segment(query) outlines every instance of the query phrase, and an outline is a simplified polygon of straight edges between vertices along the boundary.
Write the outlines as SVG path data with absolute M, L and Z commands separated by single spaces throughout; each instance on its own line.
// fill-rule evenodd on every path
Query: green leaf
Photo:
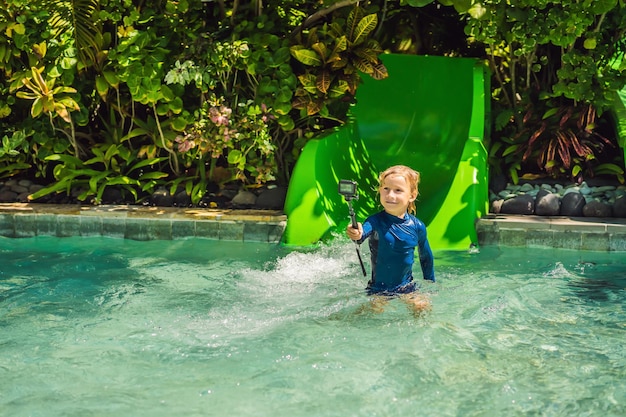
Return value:
M 597 41 L 595 37 L 591 37 L 584 40 L 583 47 L 588 50 L 592 50 L 596 48 L 597 44 Z
M 159 171 L 155 171 L 157 172 L 150 172 L 143 174 L 139 177 L 139 181 L 151 180 L 155 179 L 159 179 L 168 177 L 169 174 Z
M 89 187 L 91 192 L 96 193 L 98 189 L 98 185 L 102 179 L 106 178 L 106 176 L 112 173 L 109 171 L 104 171 L 97 175 L 93 176 L 89 179 Z
M 359 22 L 353 34 L 352 39 L 352 44 L 357 45 L 365 41 L 370 32 L 376 28 L 378 21 L 377 14 L 371 14 L 364 17 Z
M 290 48 L 291 55 L 297 60 L 305 65 L 317 67 L 323 64 L 322 60 L 316 52 L 299 45 L 295 45 Z
M 544 120 L 554 115 L 558 112 L 558 108 L 552 108 L 548 110 L 547 110 L 542 117 L 542 120 Z
M 97 76 L 96 79 L 96 89 L 98 93 L 101 97 L 106 97 L 108 91 L 109 85 L 105 79 L 101 76 Z
M 608 174 L 619 175 L 624 174 L 624 169 L 617 165 L 612 163 L 605 163 L 597 166 L 593 171 L 597 174 Z
M 308 93 L 315 94 L 317 93 L 317 88 L 316 84 L 317 82 L 317 78 L 314 74 L 308 73 L 299 76 L 298 79 L 302 85 L 303 87 Z
M 467 11 L 469 15 L 475 19 L 479 20 L 480 19 L 486 14 L 487 10 L 481 3 L 474 3 Z
M 31 200 L 35 200 L 49 194 L 62 191 L 66 189 L 71 179 L 67 178 L 62 180 L 47 187 L 45 187 L 30 195 L 29 198 Z
M 170 88 L 166 85 L 161 85 L 161 92 L 163 96 L 164 99 L 169 102 L 175 99 L 177 97 L 176 96 L 172 90 L 171 88 Z
M 115 88 L 117 88 L 119 85 L 120 80 L 119 79 L 115 72 L 111 71 L 104 71 L 102 74 L 105 79 L 109 85 Z
M 610 11 L 618 5 L 618 0 L 595 0 L 591 2 L 591 9 L 593 14 L 600 15 L 606 13 Z M 623 8 L 623 2 L 622 5 Z
M 503 157 L 513 153 L 519 148 L 519 145 L 511 145 L 506 148 L 502 155 Z
M 425 6 L 434 2 L 434 0 L 406 0 L 407 4 L 414 7 L 421 7 Z M 439 2 L 445 5 L 452 5 L 451 1 L 450 4 L 444 4 L 445 0 L 443 1 L 439 0 L 441 1 Z
M 278 119 L 278 123 L 281 127 L 283 131 L 289 132 L 295 128 L 295 123 L 293 119 L 288 115 L 280 115 Z
M 83 166 L 83 162 L 78 158 L 75 157 L 71 155 L 63 154 L 52 154 L 43 159 L 47 161 L 60 161 L 65 163 L 65 165 L 72 167 L 78 167 Z
M 111 179 L 107 180 L 106 185 L 140 185 L 139 181 L 129 177 L 125 176 L 118 176 Z
M 134 165 L 130 169 L 128 172 L 129 173 L 137 169 L 147 166 L 149 166 L 157 164 L 161 162 L 167 161 L 170 158 L 166 157 L 158 157 L 156 158 L 151 158 L 142 160 Z
M 120 143 L 131 139 L 137 137 L 142 136 L 149 135 L 149 131 L 143 128 L 136 128 L 120 139 Z
M 241 163 L 242 157 L 245 161 L 245 156 L 243 156 L 242 152 L 236 149 L 234 149 L 229 152 L 228 157 L 228 163 L 234 165 Z

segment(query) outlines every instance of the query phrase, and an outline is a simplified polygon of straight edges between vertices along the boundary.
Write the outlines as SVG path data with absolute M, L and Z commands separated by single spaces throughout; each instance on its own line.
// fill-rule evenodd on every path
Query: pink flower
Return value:
M 238 132 L 234 129 L 231 129 L 225 128 L 223 132 L 223 137 L 225 142 L 227 142 L 231 140 L 232 139 L 231 135 L 233 135 L 237 133 Z
M 186 139 L 186 138 L 181 136 L 177 136 L 175 140 L 176 141 L 178 145 L 177 146 L 179 152 L 184 153 L 195 147 L 195 142 L 191 140 Z
M 224 126 L 228 125 L 229 121 L 229 117 L 232 113 L 232 109 L 224 106 L 220 106 L 220 108 L 212 107 L 209 110 L 209 118 L 214 124 L 218 126 L 222 125 Z

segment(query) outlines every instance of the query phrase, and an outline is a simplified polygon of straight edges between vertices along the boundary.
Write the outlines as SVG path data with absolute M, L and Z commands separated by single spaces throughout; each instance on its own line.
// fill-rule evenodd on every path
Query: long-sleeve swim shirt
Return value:
M 407 212 L 403 219 L 385 212 L 384 210 L 367 218 L 363 224 L 363 235 L 357 243 L 361 243 L 369 238 L 372 267 L 371 279 L 368 285 L 368 289 L 374 292 L 380 292 L 387 291 L 392 292 L 412 282 L 413 278 L 412 270 L 415 254 L 415 248 L 418 248 L 419 257 L 423 278 L 435 282 L 433 255 L 427 237 L 426 227 L 419 219 Z

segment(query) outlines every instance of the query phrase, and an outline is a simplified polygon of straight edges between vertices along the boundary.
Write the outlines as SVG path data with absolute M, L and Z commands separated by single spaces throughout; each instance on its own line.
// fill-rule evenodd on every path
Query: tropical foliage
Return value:
M 470 41 L 484 43 L 494 78 L 493 98 L 494 110 L 494 139 L 491 149 L 491 167 L 509 175 L 516 182 L 520 173 L 526 173 L 578 180 L 601 173 L 615 175 L 623 182 L 623 163 L 614 140 L 609 144 L 602 132 L 602 124 L 599 118 L 616 98 L 614 93 L 626 84 L 625 64 L 615 65 L 626 50 L 626 6 L 622 0 L 535 1 L 519 0 L 487 0 L 474 3 L 468 11 L 471 17 L 465 29 Z M 599 155 L 607 151 L 615 157 L 616 161 L 602 162 L 606 155 Z
M 49 182 L 50 186 L 36 193 L 33 198 L 61 191 L 77 195 L 79 199 L 100 203 L 106 186 L 117 186 L 136 201 L 163 185 L 173 193 L 184 189 L 195 204 L 201 200 L 207 189 L 237 180 L 246 186 L 274 181 L 285 182 L 302 145 L 318 132 L 344 122 L 360 77 L 357 68 L 375 64 L 378 77 L 385 71 L 377 57 L 382 52 L 370 35 L 376 24 L 376 14 L 366 13 L 351 0 L 332 8 L 332 29 L 347 21 L 355 24 L 334 56 L 323 57 L 342 62 L 329 72 L 317 73 L 334 85 L 312 94 L 319 111 L 302 111 L 307 87 L 302 82 L 315 72 L 295 65 L 299 34 L 312 40 L 318 25 L 300 26 L 308 16 L 317 12 L 305 2 L 235 2 L 167 1 L 147 2 L 126 0 L 42 0 L 32 3 L 16 0 L 3 0 L 0 22 L 0 69 L 8 81 L 1 85 L 0 119 L 7 150 L 0 158 L 3 175 L 14 175 L 26 171 Z
M 49 185 L 32 197 L 56 193 L 71 194 L 84 201 L 101 203 L 108 187 L 116 187 L 128 200 L 139 201 L 161 186 L 173 193 L 184 191 L 197 204 L 208 191 L 235 181 L 249 187 L 275 181 L 285 184 L 303 145 L 311 138 L 346 121 L 362 76 L 380 79 L 389 75 L 378 56 L 387 52 L 480 57 L 489 61 L 493 74 L 494 129 L 491 145 L 492 166 L 516 180 L 523 173 L 577 178 L 601 173 L 622 176 L 623 161 L 606 159 L 614 144 L 611 135 L 601 129 L 613 92 L 625 84 L 624 65 L 626 14 L 623 0 L 580 0 L 569 2 L 541 0 L 381 0 L 377 1 L 327 0 L 320 2 L 273 0 L 226 1 L 174 0 L 0 0 L 0 176 L 34 176 Z

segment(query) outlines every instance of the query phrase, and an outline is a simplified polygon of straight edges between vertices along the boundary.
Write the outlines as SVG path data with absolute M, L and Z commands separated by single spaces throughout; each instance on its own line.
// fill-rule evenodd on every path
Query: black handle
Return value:
M 358 224 L 355 217 L 355 213 L 350 200 L 348 200 L 349 210 L 349 214 L 351 219 L 352 225 L 352 226 L 354 229 L 358 229 Z

